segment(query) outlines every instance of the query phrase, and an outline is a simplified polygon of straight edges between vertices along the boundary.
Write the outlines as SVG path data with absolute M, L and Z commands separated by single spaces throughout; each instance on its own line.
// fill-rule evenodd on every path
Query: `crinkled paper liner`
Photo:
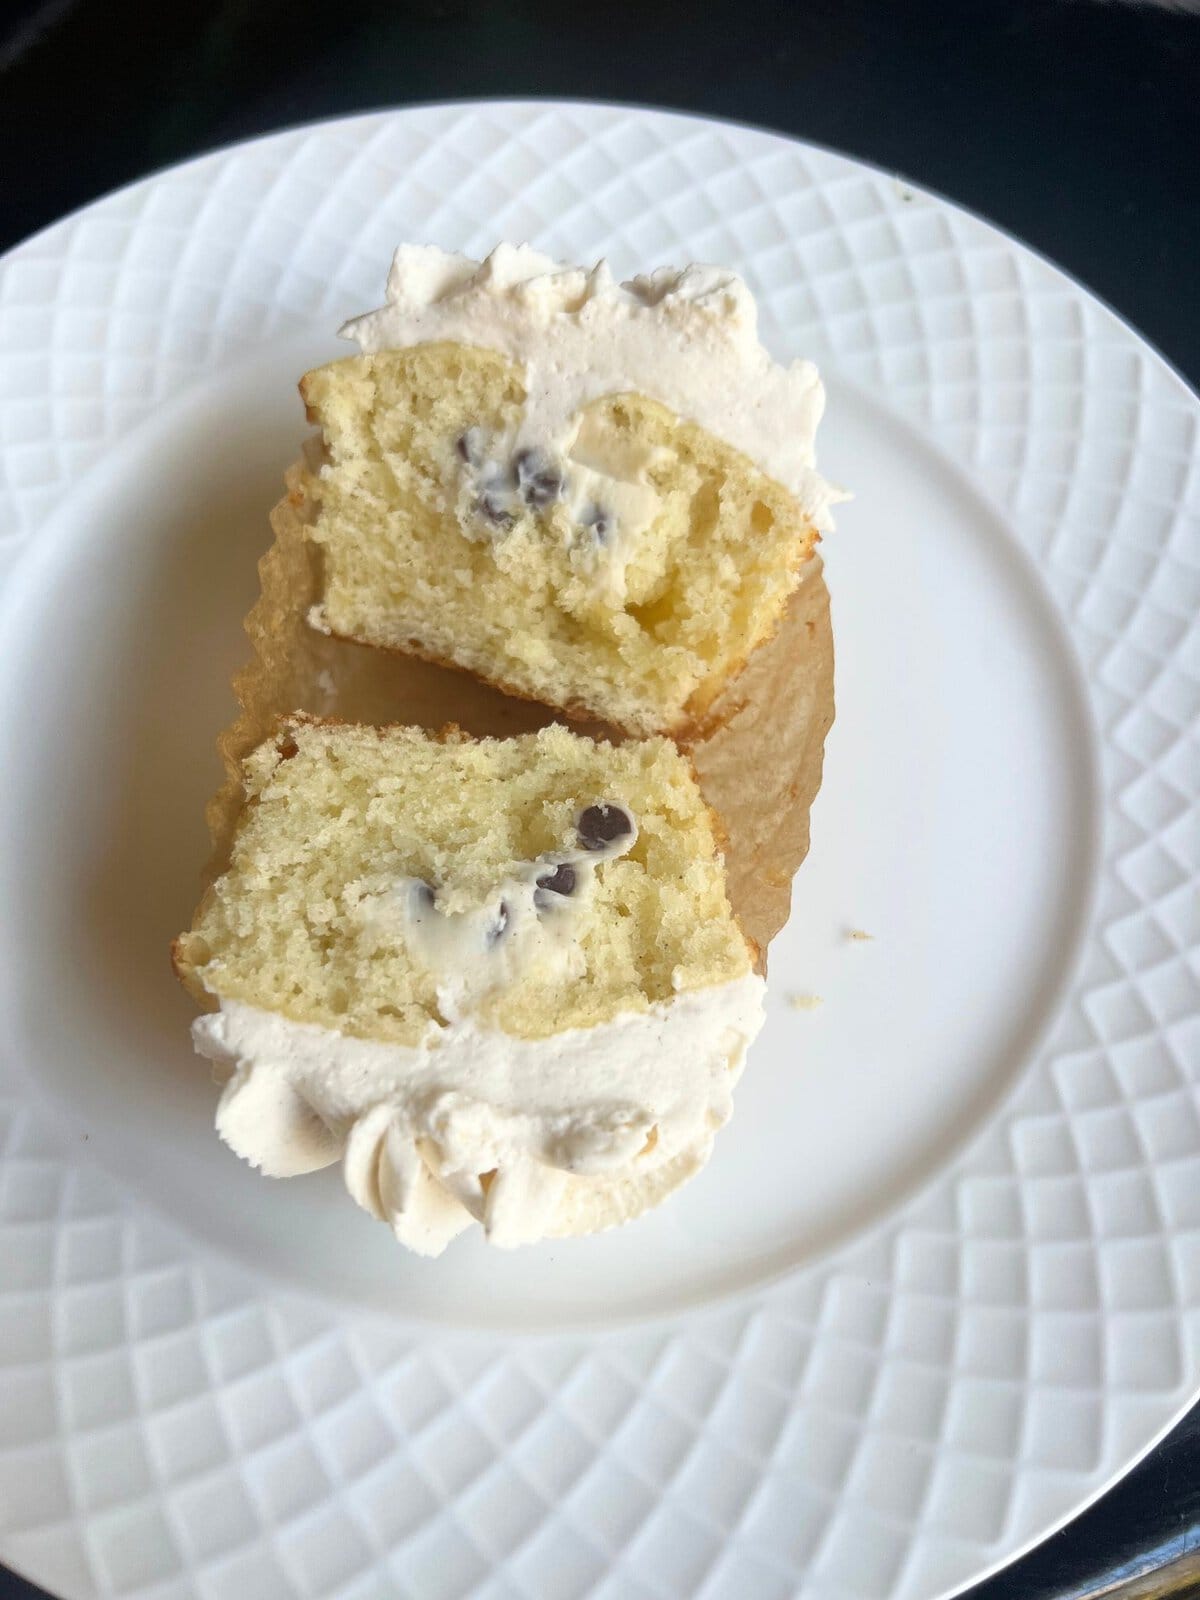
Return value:
M 209 883 L 225 868 L 243 800 L 240 766 L 245 755 L 272 733 L 277 717 L 296 711 L 371 724 L 406 723 L 436 729 L 453 722 L 472 734 L 504 736 L 536 729 L 555 719 L 549 708 L 508 696 L 463 672 L 321 634 L 305 620 L 317 596 L 319 554 L 304 532 L 313 514 L 309 466 L 302 459 L 286 473 L 287 493 L 270 514 L 275 540 L 259 564 L 262 594 L 245 621 L 254 654 L 232 682 L 241 712 L 217 743 L 228 776 L 207 810 L 215 850 L 206 875 Z M 819 559 L 813 558 L 776 634 L 756 652 L 714 707 L 713 731 L 689 745 L 705 798 L 725 828 L 728 891 L 734 910 L 762 956 L 790 913 L 792 879 L 809 851 L 809 811 L 821 783 L 824 741 L 833 720 L 833 648 L 828 595 Z M 578 725 L 581 731 L 608 733 L 598 725 Z

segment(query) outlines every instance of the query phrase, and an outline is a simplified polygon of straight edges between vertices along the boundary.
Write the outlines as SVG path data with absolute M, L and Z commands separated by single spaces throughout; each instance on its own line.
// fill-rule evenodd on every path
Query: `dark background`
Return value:
M 865 158 L 965 205 L 1021 237 L 1088 285 L 1152 341 L 1195 387 L 1200 381 L 1200 0 L 1189 9 L 1084 0 L 575 0 L 48 0 L 0 0 L 0 250 L 119 184 L 212 147 L 299 121 L 423 100 L 487 96 L 569 96 L 642 102 L 761 123 Z M 973 1591 L 972 1600 L 1061 1600 L 1104 1592 L 1115 1579 L 1200 1545 L 1200 1415 L 1194 1415 L 1097 1506 L 1012 1569 Z M 2 1600 L 36 1593 L 0 1570 Z M 1152 1593 L 1200 1596 L 1200 1581 L 1181 1580 Z

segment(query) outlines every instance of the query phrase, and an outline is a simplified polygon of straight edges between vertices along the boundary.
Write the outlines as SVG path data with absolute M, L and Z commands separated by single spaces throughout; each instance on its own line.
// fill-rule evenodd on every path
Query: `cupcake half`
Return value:
M 688 761 L 664 738 L 610 745 L 556 727 L 505 740 L 289 719 L 244 762 L 245 801 L 228 862 L 174 950 L 177 972 L 207 1010 L 193 1026 L 195 1044 L 225 1079 L 216 1124 L 227 1144 L 269 1176 L 291 1176 L 342 1160 L 349 1193 L 415 1251 L 433 1255 L 474 1222 L 499 1246 L 610 1228 L 656 1204 L 702 1167 L 731 1109 L 731 1092 L 762 1018 L 763 981 L 728 901 L 714 827 Z
M 300 386 L 311 417 L 322 429 L 326 460 L 309 488 L 317 508 L 310 536 L 320 555 L 319 597 L 309 621 L 329 634 L 458 666 L 514 694 L 636 734 L 692 735 L 704 729 L 719 693 L 777 626 L 838 496 L 815 470 L 814 439 L 825 396 L 812 364 L 776 365 L 758 341 L 754 300 L 739 278 L 716 268 L 669 269 L 619 285 L 607 270 L 564 267 L 528 248 L 502 245 L 482 264 L 432 248 L 404 246 L 395 255 L 384 308 L 346 325 L 363 353 L 310 372 Z

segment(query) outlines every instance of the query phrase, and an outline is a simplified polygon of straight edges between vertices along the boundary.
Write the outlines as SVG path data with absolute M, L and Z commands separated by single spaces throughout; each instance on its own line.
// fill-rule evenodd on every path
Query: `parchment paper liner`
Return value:
M 228 778 L 207 809 L 214 846 L 206 881 L 211 883 L 225 867 L 242 804 L 240 760 L 269 734 L 278 715 L 296 711 L 373 724 L 404 722 L 436 729 L 451 721 L 474 735 L 506 735 L 538 728 L 555 719 L 550 709 L 504 695 L 463 672 L 321 634 L 304 620 L 317 597 L 317 552 L 305 537 L 304 524 L 312 515 L 306 463 L 299 460 L 286 473 L 287 493 L 270 514 L 276 540 L 259 563 L 261 595 L 244 624 L 254 648 L 252 657 L 232 681 L 241 714 L 217 741 Z M 792 880 L 809 849 L 809 811 L 821 781 L 825 737 L 833 721 L 833 649 L 828 596 L 819 559 L 813 558 L 775 636 L 761 647 L 715 707 L 721 725 L 689 746 L 705 797 L 725 828 L 728 887 L 733 906 L 764 967 L 767 945 L 789 916 Z M 619 737 L 599 724 L 575 724 L 582 730 Z

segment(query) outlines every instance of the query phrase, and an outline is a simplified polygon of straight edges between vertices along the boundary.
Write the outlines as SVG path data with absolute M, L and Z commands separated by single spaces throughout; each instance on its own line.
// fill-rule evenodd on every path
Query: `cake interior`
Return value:
M 623 854 L 584 860 L 567 923 L 573 964 L 533 961 L 472 1001 L 472 1021 L 528 1040 L 594 1025 L 692 990 L 746 976 L 752 954 L 728 904 L 714 826 L 687 759 L 665 738 L 606 744 L 556 726 L 508 739 L 472 739 L 454 731 L 439 737 L 411 727 L 378 728 L 301 719 L 286 722 L 244 762 L 246 804 L 234 837 L 230 865 L 207 893 L 190 931 L 176 943 L 176 966 L 194 993 L 208 1004 L 225 997 L 357 1037 L 416 1045 L 445 1017 L 435 975 L 412 951 L 392 910 L 414 892 L 448 928 L 501 902 L 504 884 L 531 872 L 566 883 L 555 861 L 580 849 L 580 817 L 591 807 L 619 807 L 636 821 L 636 838 Z M 538 894 L 551 927 L 557 926 L 553 884 Z
M 313 621 L 336 634 L 453 663 L 523 695 L 639 733 L 680 731 L 698 724 L 720 689 L 775 627 L 817 538 L 794 497 L 734 449 L 644 396 L 603 398 L 585 409 L 565 464 L 517 439 L 524 397 L 521 369 L 494 352 L 444 343 L 347 358 L 309 373 L 300 385 L 311 416 L 323 429 L 330 462 L 314 486 L 319 511 L 312 534 L 322 555 L 321 599 Z

